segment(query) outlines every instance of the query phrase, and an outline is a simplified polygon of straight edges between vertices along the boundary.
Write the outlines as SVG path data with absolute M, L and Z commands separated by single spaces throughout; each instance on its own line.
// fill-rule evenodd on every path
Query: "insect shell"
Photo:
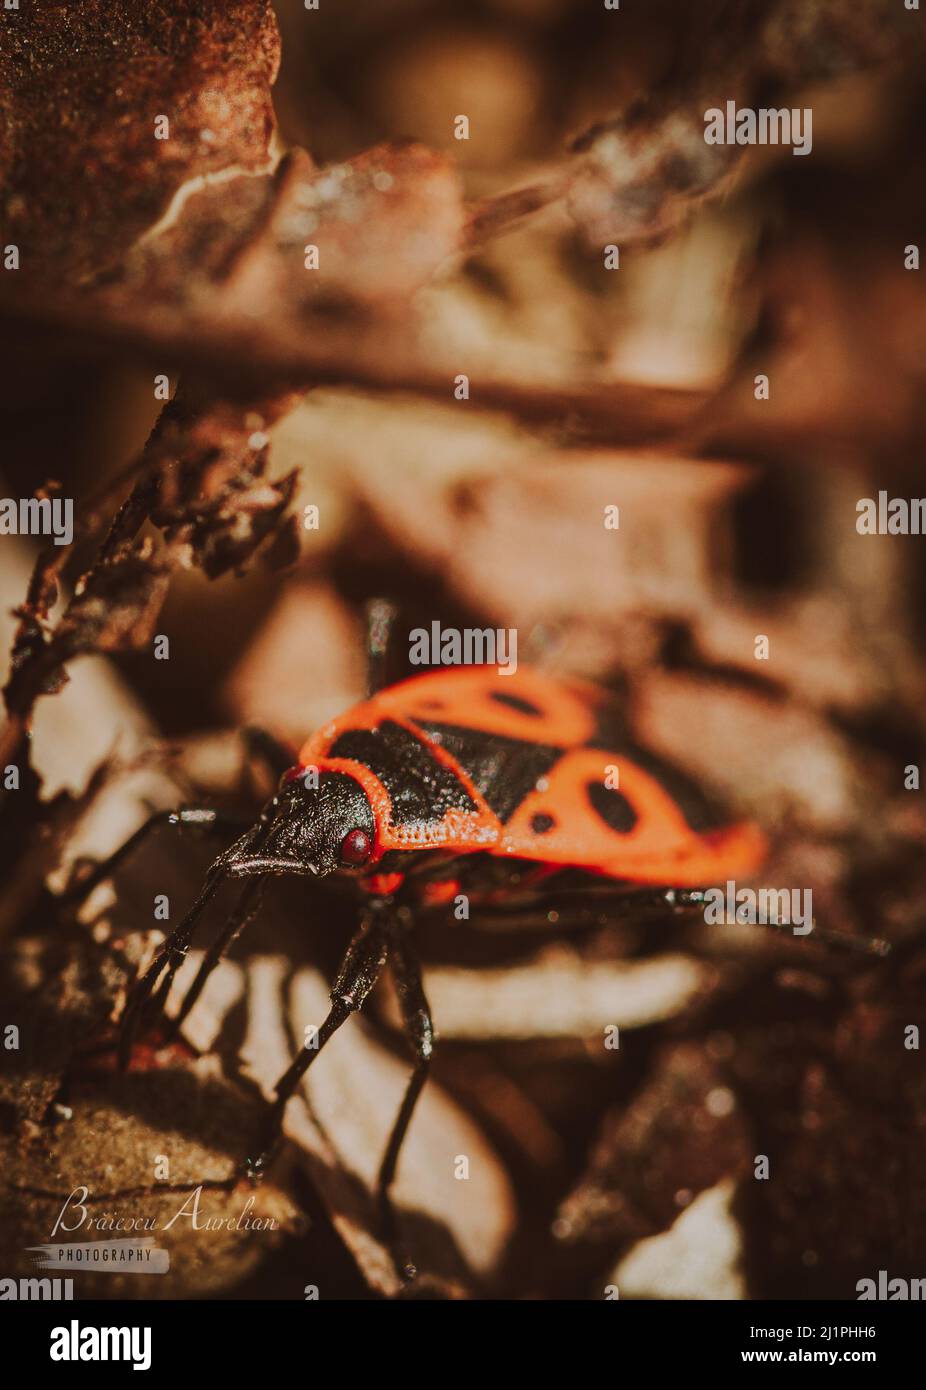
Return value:
M 428 672 L 383 690 L 324 727 L 305 744 L 262 822 L 237 843 L 227 871 L 234 875 L 287 872 L 324 875 L 339 871 L 361 877 L 372 892 L 395 892 L 410 853 L 472 854 L 584 870 L 628 883 L 686 887 L 754 873 L 765 855 L 765 839 L 754 823 L 731 820 L 694 781 L 634 743 L 607 693 L 590 684 L 552 678 L 524 666 L 503 680 L 487 667 Z

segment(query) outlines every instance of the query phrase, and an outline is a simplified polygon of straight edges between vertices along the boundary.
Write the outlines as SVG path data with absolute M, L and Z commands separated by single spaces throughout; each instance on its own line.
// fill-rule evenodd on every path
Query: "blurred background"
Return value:
M 621 699 L 636 733 L 761 821 L 774 843 L 766 881 L 812 887 L 817 916 L 836 929 L 893 940 L 893 960 L 865 968 L 784 942 L 681 928 L 586 932 L 559 947 L 532 934 L 451 936 L 440 919 L 422 929 L 441 1045 L 436 1082 L 485 1138 L 487 1228 L 472 1238 L 474 1205 L 459 1208 L 441 1290 L 520 1297 L 600 1297 L 610 1281 L 631 1297 L 845 1297 L 878 1268 L 916 1278 L 926 1219 L 919 1173 L 926 1090 L 902 1027 L 922 1022 L 923 808 L 907 772 L 923 764 L 926 561 L 923 537 L 858 535 L 858 499 L 920 495 L 926 308 L 920 273 L 904 266 L 926 231 L 922 20 L 891 5 L 622 3 L 619 12 L 571 0 L 484 0 L 461 8 L 434 0 L 339 0 L 311 13 L 295 2 L 274 5 L 282 58 L 271 96 L 277 125 L 256 174 L 297 146 L 308 152 L 302 208 L 318 207 L 320 180 L 388 142 L 411 140 L 436 153 L 434 167 L 381 156 L 376 179 L 419 179 L 421 191 L 379 235 L 364 206 L 333 233 L 334 280 L 302 323 L 282 322 L 287 293 L 249 250 L 264 223 L 233 181 L 195 189 L 167 235 L 165 263 L 133 229 L 112 272 L 117 235 L 81 284 L 122 327 L 115 346 L 84 313 L 54 331 L 55 272 L 31 283 L 40 329 L 22 331 L 32 309 L 17 304 L 0 377 L 3 496 L 22 497 L 52 478 L 94 524 L 66 560 L 56 619 L 131 484 L 162 409 L 154 377 L 193 386 L 206 442 L 173 460 L 199 467 L 229 382 L 210 357 L 221 338 L 248 374 L 249 341 L 223 307 L 232 292 L 262 295 L 254 381 L 228 390 L 229 436 L 254 437 L 269 480 L 292 474 L 289 543 L 211 577 L 200 550 L 175 554 L 160 610 L 130 635 L 74 662 L 71 685 L 36 705 L 34 756 L 45 802 L 62 790 L 77 801 L 103 761 L 162 768 L 168 782 L 119 807 L 79 848 L 101 852 L 179 785 L 247 802 L 232 730 L 259 723 L 293 745 L 364 694 L 363 605 L 380 596 L 398 604 L 400 634 L 421 625 L 514 627 L 548 668 L 600 680 Z M 813 154 L 752 148 L 718 169 L 695 169 L 703 110 L 731 98 L 813 109 Z M 323 1277 L 348 1297 L 394 1292 L 317 1173 L 317 1153 L 293 1201 L 326 1235 Z M 171 1293 L 288 1296 L 308 1238 L 294 1233 L 272 1265 L 177 1274 Z M 27 537 L 0 545 L 3 650 L 8 650 L 37 550 Z M 13 940 L 49 929 L 27 889 L 6 913 Z M 386 996 L 363 1027 L 390 1057 L 399 1055 Z M 166 485 L 143 530 L 158 544 L 172 536 Z M 635 1041 L 617 1058 L 601 1049 L 601 1029 L 626 1023 Z M 176 891 L 189 892 L 205 859 L 195 848 Z M 757 1154 L 771 1155 L 774 1182 L 751 1182 Z M 163 319 L 131 318 L 149 292 Z M 112 930 L 120 940 L 133 918 L 121 899 Z M 169 636 L 170 660 L 153 659 L 152 635 Z M 300 939 L 287 953 L 337 952 Z M 603 266 L 606 245 L 620 246 L 619 270 Z M 469 378 L 469 399 L 454 399 L 456 374 Z M 212 253 L 229 236 L 231 272 Z M 769 637 L 770 659 L 755 660 L 757 635 Z M 317 354 L 294 374 L 292 351 Z M 329 327 L 339 367 L 325 366 Z M 401 640 L 390 675 L 404 675 Z M 620 530 L 602 525 L 616 504 Z

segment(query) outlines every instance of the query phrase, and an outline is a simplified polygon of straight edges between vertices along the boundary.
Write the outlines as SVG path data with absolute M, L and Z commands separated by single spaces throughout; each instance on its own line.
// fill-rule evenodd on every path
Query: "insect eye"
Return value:
M 372 852 L 373 845 L 370 835 L 361 828 L 355 828 L 347 834 L 341 844 L 340 851 L 341 862 L 346 865 L 353 866 L 359 866 L 367 862 Z

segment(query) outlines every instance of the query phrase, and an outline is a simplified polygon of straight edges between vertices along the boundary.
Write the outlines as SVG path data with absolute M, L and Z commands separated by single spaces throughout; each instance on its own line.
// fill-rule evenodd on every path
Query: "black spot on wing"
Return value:
M 721 802 L 689 775 L 670 762 L 638 744 L 630 734 L 626 719 L 616 704 L 611 703 L 600 711 L 596 733 L 588 745 L 609 752 L 619 767 L 622 754 L 656 781 L 677 806 L 689 828 L 697 834 L 728 826 L 732 820 L 730 814 Z
M 590 781 L 586 784 L 586 792 L 593 809 L 611 830 L 623 835 L 632 831 L 638 820 L 636 812 L 628 799 L 618 790 L 606 787 L 602 782 Z
M 459 762 L 490 807 L 503 823 L 508 820 L 529 792 L 533 791 L 539 778 L 546 775 L 561 755 L 561 749 L 448 725 L 429 724 L 421 726 L 425 733 L 436 740 Z
M 630 742 L 626 750 L 627 756 L 642 770 L 654 778 L 678 807 L 690 829 L 697 833 L 703 833 L 729 825 L 732 818 L 728 810 L 690 776 L 675 766 L 636 744 Z
M 473 811 L 477 807 L 471 796 L 449 769 L 437 762 L 424 744 L 401 726 L 391 721 L 384 721 L 376 730 L 349 730 L 341 734 L 329 750 L 329 756 L 354 759 L 368 767 L 386 787 L 392 802 L 394 824 L 403 825 L 440 820 L 451 809 Z
M 523 698 L 500 691 L 492 691 L 489 697 L 495 702 L 530 717 L 539 717 L 544 713 L 537 705 Z

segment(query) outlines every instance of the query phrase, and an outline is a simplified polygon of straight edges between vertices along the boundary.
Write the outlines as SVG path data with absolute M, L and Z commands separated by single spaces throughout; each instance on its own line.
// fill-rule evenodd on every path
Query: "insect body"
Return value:
M 386 689 L 319 731 L 302 749 L 298 766 L 291 771 L 279 831 L 309 872 L 324 873 L 340 868 L 399 869 L 410 852 L 477 853 L 578 868 L 620 880 L 643 884 L 694 885 L 757 870 L 765 849 L 764 837 L 751 822 L 733 822 L 693 781 L 633 743 L 602 690 L 577 682 L 560 682 L 523 667 L 507 679 L 484 667 L 431 672 Z M 304 821 L 303 840 L 292 844 L 293 824 Z
M 544 912 L 567 880 L 579 902 L 592 900 L 618 918 L 640 901 L 663 908 L 700 898 L 696 886 L 753 873 L 761 863 L 766 843 L 756 825 L 731 819 L 691 779 L 635 744 L 607 694 L 591 684 L 556 680 L 524 666 L 504 677 L 490 667 L 430 671 L 378 692 L 310 737 L 260 816 L 213 864 L 202 892 L 130 996 L 123 1022 L 120 1055 L 126 1064 L 139 1025 L 151 1005 L 164 999 L 176 969 L 186 956 L 200 915 L 223 878 L 247 879 L 236 907 L 208 951 L 175 1021 L 182 1022 L 222 954 L 255 912 L 262 887 L 271 874 L 340 875 L 357 900 L 359 924 L 331 992 L 331 1011 L 319 1030 L 316 1048 L 302 1050 L 278 1085 L 265 1148 L 248 1162 L 252 1176 L 265 1171 L 287 1100 L 334 1031 L 363 1004 L 388 958 L 416 1065 L 379 1172 L 379 1199 L 385 1234 L 395 1252 L 396 1226 L 388 1196 L 402 1143 L 432 1058 L 433 1030 L 410 929 L 417 910 L 443 900 L 458 888 L 502 912 L 515 882 L 518 907 Z M 189 809 L 167 819 L 222 830 L 226 823 L 211 809 Z M 98 882 L 146 829 L 90 876 Z M 405 1273 L 414 1267 L 397 1257 Z

